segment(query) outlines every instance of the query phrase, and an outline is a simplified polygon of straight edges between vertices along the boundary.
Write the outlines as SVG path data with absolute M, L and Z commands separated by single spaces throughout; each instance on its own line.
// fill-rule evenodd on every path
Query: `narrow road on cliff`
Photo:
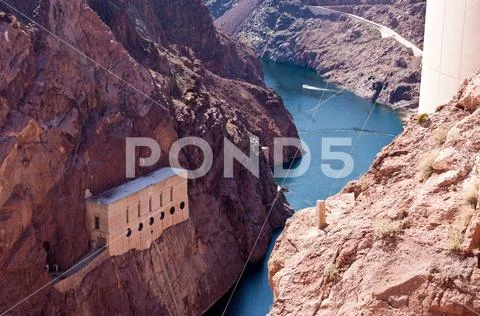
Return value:
M 356 15 L 336 10 L 330 9 L 326 7 L 320 6 L 307 6 L 313 14 L 318 15 L 342 14 L 346 15 L 352 19 L 361 23 L 367 24 L 373 27 L 381 33 L 382 38 L 392 38 L 401 44 L 408 48 L 412 49 L 413 53 L 416 57 L 420 57 L 423 55 L 423 51 L 414 44 L 390 28 L 372 21 L 366 19 Z

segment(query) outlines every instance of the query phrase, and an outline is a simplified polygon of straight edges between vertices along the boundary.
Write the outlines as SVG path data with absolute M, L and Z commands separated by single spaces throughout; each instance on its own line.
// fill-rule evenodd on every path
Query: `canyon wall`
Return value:
M 305 5 L 316 5 L 327 6 L 332 9 L 354 14 L 391 28 L 421 48 L 423 44 L 423 36 L 425 17 L 425 2 L 413 0 L 392 1 L 388 0 L 373 1 L 363 0 L 290 0 L 286 1 L 274 0 L 242 0 L 215 20 L 215 24 L 227 34 L 231 34 L 254 47 L 260 56 L 276 61 L 314 69 L 327 80 L 353 91 L 363 97 L 396 107 L 405 108 L 416 108 L 418 104 L 421 72 L 421 58 L 413 56 L 412 51 L 391 38 L 382 38 L 380 32 L 368 25 L 353 20 L 343 15 L 334 14 L 324 17 L 314 16 Z M 225 1 L 209 2 L 211 8 Z
M 205 4 L 209 9 L 211 13 L 214 18 L 217 18 L 221 16 L 227 11 L 237 4 L 239 0 L 216 1 L 218 0 L 205 0 L 204 2 Z
M 277 96 L 263 87 L 260 65 L 252 52 L 216 31 L 207 9 L 198 0 L 137 0 L 133 1 L 61 0 L 10 1 L 23 15 L 4 5 L 0 7 L 0 31 L 0 312 L 8 309 L 23 298 L 28 298 L 10 312 L 21 315 L 56 314 L 79 315 L 144 314 L 167 315 L 197 315 L 227 291 L 238 276 L 266 216 L 277 189 L 266 158 L 261 159 L 259 180 L 242 167 L 236 166 L 233 179 L 223 178 L 223 137 L 227 138 L 248 153 L 250 134 L 258 136 L 262 146 L 272 146 L 274 136 L 299 137 L 290 116 Z M 85 220 L 85 193 L 87 189 L 96 194 L 125 182 L 125 137 L 151 137 L 160 143 L 162 154 L 161 161 L 149 168 L 137 168 L 140 175 L 168 165 L 168 152 L 173 142 L 184 136 L 199 136 L 211 145 L 215 158 L 212 170 L 204 177 L 189 182 L 190 220 L 168 230 L 147 251 L 134 251 L 106 260 L 86 275 L 78 287 L 64 293 L 54 290 L 44 265 L 59 264 L 61 271 L 69 268 L 89 250 Z M 270 239 L 272 229 L 283 225 L 291 211 L 282 195 L 275 207 L 251 261 L 261 258 Z M 187 146 L 179 157 L 184 167 L 194 169 L 202 162 L 202 152 Z M 146 156 L 150 153 L 142 148 L 136 155 Z M 285 160 L 292 159 L 292 149 L 285 153 Z
M 378 155 L 369 172 L 359 180 L 348 184 L 341 193 L 327 200 L 327 227 L 323 230 L 316 228 L 314 208 L 296 213 L 287 223 L 286 228 L 277 241 L 269 263 L 270 282 L 274 290 L 275 301 L 270 315 L 357 315 L 478 315 L 480 311 L 480 199 L 480 73 L 465 85 L 455 99 L 430 116 L 410 117 L 404 132 Z M 354 206 L 345 207 L 352 196 L 355 200 Z

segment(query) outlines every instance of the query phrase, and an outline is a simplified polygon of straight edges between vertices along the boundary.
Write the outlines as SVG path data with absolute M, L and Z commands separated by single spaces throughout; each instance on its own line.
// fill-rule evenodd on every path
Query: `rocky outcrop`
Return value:
M 4 6 L 0 8 L 15 15 L 1 13 L 0 21 L 0 312 L 26 297 L 12 312 L 19 315 L 54 314 L 110 315 L 115 314 L 197 315 L 225 293 L 237 278 L 266 216 L 277 189 L 266 159 L 261 159 L 260 180 L 237 165 L 233 179 L 223 179 L 223 137 L 227 138 L 248 152 L 250 134 L 258 136 L 262 145 L 272 146 L 274 136 L 298 137 L 290 116 L 279 98 L 261 86 L 262 73 L 254 55 L 245 48 L 216 31 L 205 7 L 195 0 L 161 1 L 24 0 L 10 2 L 40 24 L 35 25 L 25 17 Z M 174 140 L 186 136 L 199 136 L 210 144 L 216 158 L 212 169 L 205 177 L 189 182 L 191 220 L 168 230 L 149 250 L 130 252 L 122 256 L 108 259 L 87 274 L 78 287 L 64 293 L 54 290 L 44 266 L 56 262 L 63 271 L 88 252 L 88 239 L 85 222 L 85 193 L 87 189 L 96 194 L 125 182 L 125 137 L 152 137 L 161 144 L 162 158 L 154 167 L 137 170 L 140 175 L 168 165 L 168 152 Z M 263 255 L 273 228 L 282 226 L 290 211 L 283 196 L 275 207 L 252 259 L 257 260 Z M 194 169 L 202 160 L 202 153 L 187 147 L 180 158 L 185 167 Z M 294 149 L 285 154 L 285 160 L 292 158 Z M 141 149 L 138 155 L 149 155 Z
M 216 1 L 218 0 L 205 0 L 204 2 L 207 7 L 209 8 L 211 13 L 214 18 L 217 18 L 221 16 L 239 2 L 238 1 L 238 0 Z
M 421 47 L 423 42 L 423 34 L 425 14 L 425 3 L 411 0 L 393 1 L 363 1 L 359 0 L 349 1 L 331 1 L 323 0 L 311 1 L 243 0 L 216 20 L 215 24 L 229 34 L 233 34 L 243 41 L 252 45 L 260 56 L 277 61 L 314 69 L 327 80 L 353 91 L 363 97 L 396 107 L 411 108 L 418 107 L 421 58 L 413 56 L 412 51 L 391 38 L 382 38 L 380 33 L 372 27 L 338 14 L 320 17 L 312 14 L 304 5 L 320 5 L 344 12 L 352 13 L 391 28 L 409 40 Z
M 350 183 L 336 199 L 348 198 L 347 192 L 356 195 L 355 205 L 349 209 L 333 206 L 327 216 L 328 228 L 321 230 L 315 227 L 315 210 L 308 209 L 295 214 L 278 240 L 269 262 L 270 281 L 275 293 L 275 301 L 270 315 L 314 314 L 319 315 L 350 315 L 354 314 L 373 315 L 476 315 L 480 312 L 480 258 L 475 257 L 480 247 L 480 205 L 479 201 L 480 167 L 480 109 L 478 85 L 480 79 L 478 75 L 471 82 L 465 85 L 457 98 L 430 117 L 413 117 L 408 121 L 404 132 L 378 155 L 369 172 L 358 181 Z

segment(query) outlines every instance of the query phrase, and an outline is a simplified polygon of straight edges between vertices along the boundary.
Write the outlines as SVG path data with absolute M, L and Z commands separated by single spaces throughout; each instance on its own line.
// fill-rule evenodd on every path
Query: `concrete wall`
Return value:
M 462 82 L 472 76 L 480 67 L 480 59 L 477 55 L 480 51 L 480 0 L 427 0 L 427 9 L 423 61 L 422 80 L 420 96 L 420 113 L 433 113 L 438 106 L 447 103 L 456 95 Z
M 96 257 L 85 265 L 80 268 L 79 271 L 60 281 L 54 284 L 54 287 L 60 292 L 64 293 L 70 290 L 79 286 L 82 282 L 88 273 L 89 273 L 97 267 L 101 265 L 105 260 L 109 258 L 108 252 L 104 251 L 100 255 Z
M 100 204 L 93 203 L 87 200 L 86 205 L 87 212 L 86 215 L 87 230 L 89 231 L 90 241 L 97 243 L 98 238 L 105 238 L 107 243 L 108 243 L 109 234 L 108 233 L 109 229 L 108 224 L 109 226 L 109 221 L 107 209 L 107 206 Z M 95 229 L 95 217 L 98 217 L 100 220 L 100 230 Z
M 110 256 L 120 255 L 133 249 L 141 250 L 148 249 L 153 241 L 159 238 L 166 229 L 189 219 L 188 191 L 187 180 L 178 176 L 173 176 L 133 194 L 107 205 L 99 204 L 87 201 L 87 223 L 90 233 L 91 240 L 95 240 L 100 236 L 107 236 L 108 252 Z M 96 230 L 94 226 L 94 216 L 101 216 L 101 230 Z M 127 236 L 127 230 L 131 228 L 131 235 Z M 127 220 L 127 208 L 128 210 L 128 223 Z

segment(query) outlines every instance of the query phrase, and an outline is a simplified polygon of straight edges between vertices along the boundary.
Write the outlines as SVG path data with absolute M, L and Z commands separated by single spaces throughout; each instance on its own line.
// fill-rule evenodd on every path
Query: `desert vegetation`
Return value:
M 397 221 L 394 221 L 387 219 L 383 220 L 381 220 L 375 223 L 373 227 L 373 231 L 376 238 L 379 239 L 385 239 L 391 237 L 393 237 L 400 231 L 401 227 L 401 222 Z
M 330 263 L 325 266 L 323 276 L 324 274 L 325 282 L 331 282 L 335 280 L 338 276 L 339 274 L 339 270 L 336 264 L 332 263 Z
M 429 121 L 429 117 L 428 114 L 424 113 L 417 115 L 417 122 L 422 125 L 427 123 Z
M 475 179 L 470 181 L 465 184 L 463 195 L 465 200 L 468 204 L 472 206 L 473 209 L 476 209 L 478 203 L 479 195 L 479 184 L 478 180 Z
M 437 145 L 438 146 L 442 146 L 446 143 L 449 131 L 449 129 L 440 127 L 442 128 L 440 128 L 438 129 L 435 134 L 435 141 Z
M 431 177 L 434 171 L 433 166 L 435 160 L 438 155 L 439 151 L 439 149 L 432 149 L 423 155 L 420 160 L 419 167 L 420 177 L 422 181 L 423 181 Z
M 451 252 L 462 252 L 462 243 L 464 238 L 464 234 L 465 230 L 469 224 L 472 217 L 475 211 L 475 209 L 469 205 L 464 205 L 460 210 L 455 219 L 453 226 L 453 233 L 446 246 L 447 250 Z

